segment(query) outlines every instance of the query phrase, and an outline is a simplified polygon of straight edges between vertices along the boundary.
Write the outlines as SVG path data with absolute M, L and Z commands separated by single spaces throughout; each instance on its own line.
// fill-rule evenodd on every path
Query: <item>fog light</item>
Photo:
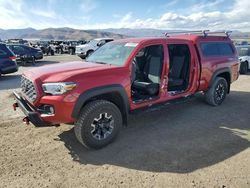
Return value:
M 52 105 L 48 105 L 44 104 L 45 105 L 38 106 L 40 107 L 36 110 L 42 114 L 46 114 L 51 115 L 55 113 L 54 107 Z

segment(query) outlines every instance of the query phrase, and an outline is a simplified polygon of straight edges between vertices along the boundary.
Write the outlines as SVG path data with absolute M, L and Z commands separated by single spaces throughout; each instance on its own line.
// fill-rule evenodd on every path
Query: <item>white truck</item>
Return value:
M 240 45 L 236 46 L 236 48 L 238 52 L 240 63 L 240 73 L 242 74 L 246 74 L 250 68 L 250 45 Z
M 113 38 L 97 38 L 92 40 L 86 44 L 76 46 L 76 51 L 75 53 L 80 57 L 83 59 L 90 55 L 92 53 L 97 49 L 103 45 L 114 40 Z

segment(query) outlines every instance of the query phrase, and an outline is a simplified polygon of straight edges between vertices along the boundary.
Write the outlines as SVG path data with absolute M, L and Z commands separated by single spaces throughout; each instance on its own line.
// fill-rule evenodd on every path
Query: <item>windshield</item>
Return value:
M 112 42 L 104 45 L 98 49 L 91 55 L 85 60 L 87 61 L 105 64 L 110 64 L 120 66 L 122 66 L 125 62 L 132 51 L 137 45 L 137 43 L 112 43 Z
M 250 47 L 237 47 L 237 49 L 239 56 L 249 56 L 250 48 Z
M 98 40 L 91 40 L 91 42 L 90 40 L 88 44 L 93 45 L 98 45 L 96 44 L 100 41 Z

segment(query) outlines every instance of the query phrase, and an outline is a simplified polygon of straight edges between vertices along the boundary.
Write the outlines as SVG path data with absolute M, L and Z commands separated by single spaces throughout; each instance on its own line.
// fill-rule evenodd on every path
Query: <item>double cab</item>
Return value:
M 212 106 L 220 106 L 230 91 L 230 85 L 239 77 L 239 62 L 236 50 L 228 35 L 217 35 L 207 32 L 170 35 L 157 38 L 132 38 L 117 40 L 103 45 L 84 61 L 63 63 L 31 69 L 24 73 L 21 80 L 21 93 L 14 92 L 16 100 L 13 108 L 20 107 L 26 116 L 23 120 L 27 122 L 31 121 L 35 126 L 53 125 L 64 123 L 74 123 L 75 137 L 85 146 L 91 148 L 101 148 L 113 141 L 118 134 L 122 125 L 126 125 L 130 113 L 136 110 L 148 108 L 154 105 L 161 104 L 193 95 L 198 92 L 204 94 L 205 101 Z

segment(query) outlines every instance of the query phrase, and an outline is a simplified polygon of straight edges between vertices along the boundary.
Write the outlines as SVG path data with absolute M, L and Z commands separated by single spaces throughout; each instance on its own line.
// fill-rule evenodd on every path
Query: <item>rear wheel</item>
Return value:
M 82 109 L 79 117 L 75 125 L 74 129 L 76 137 L 78 141 L 88 148 L 93 148 L 97 149 L 105 146 L 112 142 L 118 134 L 120 130 L 122 123 L 122 116 L 120 111 L 118 107 L 114 104 L 108 101 L 104 100 L 97 100 L 89 103 Z
M 217 77 L 214 81 L 212 85 L 206 93 L 205 95 L 206 97 L 206 102 L 211 105 L 213 106 L 217 106 L 221 104 L 225 100 L 228 89 L 228 84 L 224 77 Z
M 248 63 L 246 60 L 245 62 L 241 62 L 240 69 L 240 73 L 242 74 L 246 74 L 248 71 Z

